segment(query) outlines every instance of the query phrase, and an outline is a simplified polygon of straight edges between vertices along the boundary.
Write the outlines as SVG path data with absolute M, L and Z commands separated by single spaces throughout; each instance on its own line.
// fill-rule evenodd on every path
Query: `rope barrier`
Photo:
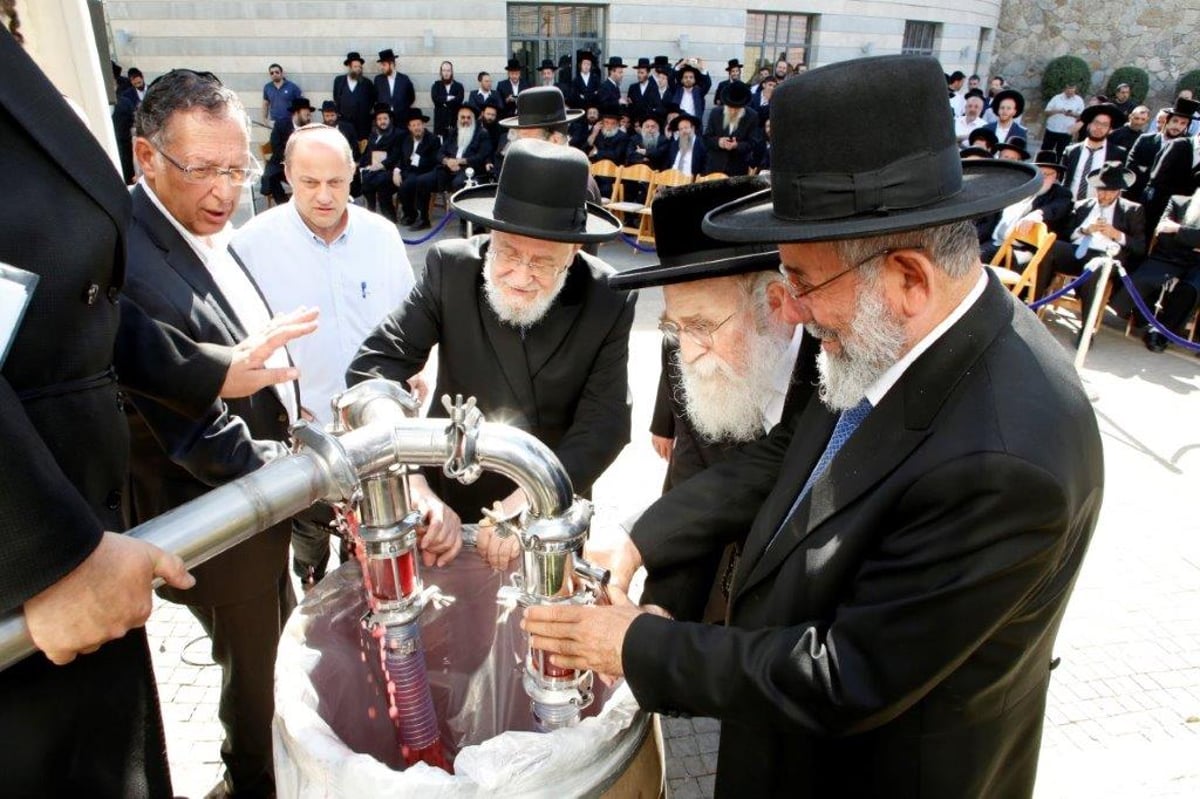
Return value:
M 1094 276 L 1094 270 L 1091 263 L 1089 263 L 1082 274 L 1069 283 L 1061 289 L 1050 294 L 1034 302 L 1028 304 L 1030 310 L 1036 311 L 1045 305 L 1051 303 L 1064 296 L 1085 283 Z
M 636 240 L 627 234 L 623 233 L 620 235 L 622 240 L 636 251 L 640 253 L 653 253 L 657 251 L 654 247 L 644 247 L 638 244 Z
M 449 211 L 429 233 L 421 238 L 414 240 L 401 239 L 404 244 L 410 246 L 415 246 L 423 244 L 439 234 L 455 215 L 453 211 Z
M 1118 273 L 1121 280 L 1135 305 L 1150 325 L 1160 333 L 1171 343 L 1193 352 L 1200 352 L 1200 345 L 1183 338 L 1168 329 L 1159 322 L 1152 311 L 1148 307 L 1133 283 L 1131 279 L 1123 268 L 1119 268 Z

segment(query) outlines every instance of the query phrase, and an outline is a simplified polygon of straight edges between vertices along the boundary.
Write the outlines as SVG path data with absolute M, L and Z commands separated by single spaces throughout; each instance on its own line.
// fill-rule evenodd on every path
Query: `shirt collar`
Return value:
M 330 247 L 343 242 L 350 236 L 351 230 L 355 225 L 355 215 L 351 211 L 351 206 L 348 202 L 346 212 L 348 216 L 347 225 L 334 241 L 327 244 L 324 239 L 312 231 L 303 220 L 294 202 L 286 203 L 288 215 L 300 234 L 306 237 L 306 239 L 323 247 Z
M 233 233 L 232 223 L 228 222 L 222 230 L 207 237 L 201 237 L 194 234 L 185 227 L 168 211 L 143 176 L 138 182 L 152 203 L 169 222 L 203 262 L 207 264 L 213 253 L 227 245 Z
M 873 407 L 877 407 L 886 395 L 908 368 L 958 321 L 966 314 L 984 292 L 988 282 L 987 271 L 983 268 L 975 285 L 971 290 L 947 317 L 917 343 L 870 386 L 866 392 L 866 397 L 871 403 Z

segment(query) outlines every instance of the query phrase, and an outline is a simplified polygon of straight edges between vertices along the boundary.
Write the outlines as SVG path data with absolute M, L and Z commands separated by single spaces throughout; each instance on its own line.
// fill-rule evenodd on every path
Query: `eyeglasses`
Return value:
M 861 267 L 874 259 L 902 250 L 908 249 L 923 250 L 923 246 L 910 246 L 884 249 L 872 254 L 848 268 L 817 284 L 809 283 L 781 263 L 779 269 L 786 281 L 788 290 L 794 300 L 808 295 L 828 285 L 843 276 Z
M 555 278 L 568 267 L 561 264 L 555 259 L 549 256 L 537 257 L 528 257 L 507 246 L 498 247 L 493 244 L 489 246 L 489 251 L 495 259 L 500 261 L 509 268 L 514 268 L 519 265 L 523 265 L 531 275 L 540 281 L 545 281 Z
M 211 166 L 184 165 L 177 161 L 157 145 L 152 145 L 169 163 L 183 173 L 185 181 L 192 184 L 204 184 L 213 182 L 217 179 L 223 177 L 228 178 L 231 184 L 235 186 L 241 186 L 260 177 L 262 173 L 261 167 L 251 157 L 251 166 L 223 168 Z
M 714 325 L 712 323 L 703 321 L 681 325 L 668 321 L 660 321 L 658 328 L 669 342 L 676 347 L 680 344 L 680 335 L 686 335 L 699 345 L 707 349 L 712 348 L 716 332 L 737 314 L 736 310 L 720 322 Z

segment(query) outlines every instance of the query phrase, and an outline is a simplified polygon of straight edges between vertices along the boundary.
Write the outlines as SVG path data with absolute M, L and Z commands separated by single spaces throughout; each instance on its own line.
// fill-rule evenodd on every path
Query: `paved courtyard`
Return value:
M 1058 640 L 1057 654 L 1063 659 L 1051 684 L 1036 797 L 1200 797 L 1200 514 L 1191 504 L 1190 492 L 1200 487 L 1200 358 L 1174 351 L 1155 356 L 1115 326 L 1099 332 L 1083 373 L 1092 392 L 1104 442 L 1107 488 L 1103 512 Z M 220 776 L 219 746 L 222 734 L 216 715 L 220 675 L 209 659 L 203 632 L 184 609 L 160 601 L 148 625 L 163 706 L 175 789 L 179 796 L 202 797 Z M 598 518 L 620 518 L 654 499 L 665 467 L 650 449 L 647 428 L 659 366 L 659 336 L 655 328 L 662 303 L 658 289 L 641 295 L 631 344 L 630 377 L 634 400 L 634 440 L 595 488 Z M 719 725 L 711 719 L 664 719 L 668 784 L 673 798 L 712 796 Z M 621 242 L 606 244 L 600 254 L 618 268 L 654 262 Z M 1072 343 L 1070 321 L 1047 321 L 1066 347 Z M 421 264 L 426 246 L 409 248 L 415 266 Z

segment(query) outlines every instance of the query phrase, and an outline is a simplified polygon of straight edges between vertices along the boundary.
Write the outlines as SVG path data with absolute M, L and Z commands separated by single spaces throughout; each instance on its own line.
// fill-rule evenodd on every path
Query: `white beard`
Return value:
M 747 332 L 742 352 L 738 353 L 738 360 L 745 364 L 745 374 L 738 374 L 727 362 L 710 352 L 689 364 L 682 363 L 679 352 L 675 352 L 673 367 L 679 370 L 683 392 L 683 405 L 687 416 L 699 434 L 708 441 L 750 441 L 764 434 L 763 399 L 773 388 L 775 369 L 787 350 L 790 339 L 787 329 L 783 329 L 777 334 L 755 331 Z
M 563 289 L 569 269 L 562 271 L 551 289 L 540 292 L 534 299 L 523 302 L 514 300 L 507 296 L 493 278 L 492 271 L 494 257 L 490 247 L 484 259 L 484 283 L 485 295 L 489 305 L 502 323 L 524 331 L 536 325 L 547 313 Z
M 880 289 L 869 281 L 858 295 L 854 317 L 849 327 L 853 331 L 852 338 L 840 338 L 834 331 L 814 324 L 805 325 L 806 333 L 827 339 L 837 339 L 842 349 L 838 355 L 830 355 L 823 347 L 818 357 L 818 367 L 820 379 L 819 397 L 831 410 L 840 411 L 854 407 L 865 397 L 867 389 L 901 358 L 907 339 L 903 322 L 885 303 Z

